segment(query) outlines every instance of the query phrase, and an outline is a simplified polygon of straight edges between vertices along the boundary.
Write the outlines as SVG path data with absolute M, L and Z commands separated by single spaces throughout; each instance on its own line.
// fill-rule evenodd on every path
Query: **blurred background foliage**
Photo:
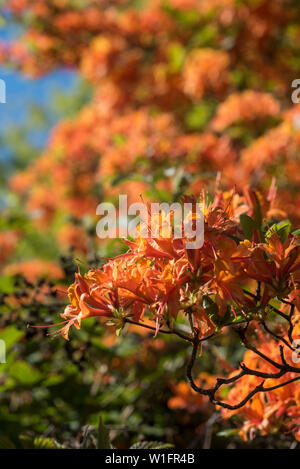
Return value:
M 293 437 L 276 430 L 246 443 L 238 435 L 243 420 L 237 415 L 227 422 L 205 399 L 194 396 L 185 386 L 185 369 L 190 350 L 180 339 L 158 336 L 132 327 L 120 336 L 94 319 L 87 319 L 80 331 L 72 331 L 71 342 L 47 336 L 47 330 L 28 328 L 27 324 L 50 325 L 58 321 L 66 301 L 62 291 L 71 283 L 79 265 L 81 273 L 90 265 L 99 267 L 105 258 L 124 252 L 125 248 L 118 240 L 102 244 L 95 237 L 95 201 L 114 200 L 120 191 L 136 198 L 141 192 L 148 200 L 175 201 L 186 191 L 201 192 L 205 180 L 214 185 L 217 174 L 223 170 L 225 187 L 243 187 L 263 172 L 262 188 L 269 187 L 272 177 L 279 172 L 279 186 L 285 190 L 286 203 L 295 219 L 300 219 L 298 181 L 292 167 L 283 172 L 281 163 L 288 153 L 278 145 L 270 165 L 266 157 L 253 168 L 243 164 L 242 152 L 263 136 L 264 151 L 269 150 L 268 132 L 286 121 L 282 111 L 290 105 L 290 81 L 299 70 L 299 6 L 297 2 L 246 0 L 214 2 L 176 1 L 154 2 L 149 11 L 146 1 L 101 1 L 98 8 L 94 1 L 35 1 L 12 1 L 3 1 L 0 36 L 6 43 L 15 42 L 19 45 L 7 51 L 5 45 L 0 51 L 2 62 L 0 74 L 7 83 L 7 105 L 1 105 L 0 160 L 0 337 L 7 345 L 6 363 L 0 364 L 0 447 L 31 445 L 34 437 L 51 438 L 67 447 L 79 448 L 85 444 L 87 431 L 97 427 L 101 415 L 115 447 L 126 448 L 139 441 L 163 441 L 180 448 L 286 448 L 295 445 Z M 221 374 L 226 361 L 236 366 L 245 351 L 229 332 L 204 346 L 198 366 L 198 373 Z M 272 102 L 255 109 L 261 95 L 256 95 L 244 103 L 242 99 L 225 111 L 225 123 L 212 124 L 222 102 L 232 95 L 248 90 L 271 94 L 281 105 L 275 110 Z M 68 205 L 82 173 L 89 178 L 81 199 L 88 202 L 76 212 Z M 61 162 L 62 179 L 58 179 L 52 166 L 38 166 L 41 156 L 49 153 L 51 162 Z M 141 28 L 134 16 L 117 24 L 115 11 L 125 13 L 129 7 L 141 13 Z M 100 16 L 99 24 L 89 17 L 82 26 L 78 17 L 89 6 Z M 11 185 L 13 175 L 20 175 L 27 194 Z M 75 163 L 79 153 L 85 161 L 92 161 L 91 167 L 78 170 Z M 99 176 L 98 161 L 113 162 L 111 168 Z M 41 200 L 31 206 L 28 202 L 42 186 Z M 49 201 L 51 216 L 43 226 L 43 210 Z M 108 36 L 112 45 L 93 42 L 100 35 Z M 147 122 L 140 132 L 139 111 Z M 288 146 L 293 149 L 298 156 L 299 141 Z M 102 143 L 108 135 L 110 153 Z M 62 172 L 71 166 L 72 178 Z M 38 181 L 53 176 L 48 185 Z M 66 225 L 70 229 L 64 237 L 60 234 Z M 58 143 L 52 146 L 53 135 L 58 135 Z M 138 152 L 132 156 L 129 149 L 136 146 Z M 79 135 L 81 129 L 94 139 Z M 201 51 L 205 55 L 193 56 L 192 51 Z M 136 125 L 138 137 L 132 141 Z M 116 151 L 120 156 L 114 168 Z M 22 49 L 27 45 L 32 56 Z

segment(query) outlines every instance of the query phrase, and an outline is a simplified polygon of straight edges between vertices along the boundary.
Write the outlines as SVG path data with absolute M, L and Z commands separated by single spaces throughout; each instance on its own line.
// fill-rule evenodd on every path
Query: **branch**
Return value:
M 229 378 L 217 378 L 214 386 L 210 388 L 205 389 L 197 385 L 193 377 L 193 368 L 196 361 L 200 340 L 197 331 L 194 327 L 190 317 L 190 321 L 193 334 L 193 347 L 190 359 L 187 368 L 187 378 L 192 389 L 199 394 L 209 397 L 210 402 L 217 406 L 232 410 L 237 410 L 241 408 L 257 394 L 261 392 L 266 393 L 278 389 L 294 382 L 300 380 L 300 376 L 287 380 L 271 387 L 264 387 L 265 380 L 270 379 L 278 379 L 291 372 L 296 373 L 300 375 L 300 368 L 294 367 L 288 364 L 285 358 L 283 346 L 279 345 L 280 353 L 281 363 L 276 362 L 264 354 L 248 341 L 246 334 L 250 320 L 244 328 L 239 327 L 233 328 L 239 336 L 244 346 L 260 357 L 261 359 L 278 369 L 278 372 L 262 372 L 258 370 L 252 370 L 242 363 L 239 364 L 241 371 Z M 217 398 L 216 394 L 222 385 L 231 385 L 238 382 L 243 376 L 255 376 L 263 380 L 239 402 L 234 405 L 229 404 Z M 295 350 L 284 337 L 278 336 L 269 329 L 263 321 L 263 325 L 268 333 L 269 333 L 276 339 L 281 341 L 292 350 Z M 292 336 L 293 329 L 292 318 L 294 311 L 294 305 L 290 305 L 291 307 L 290 315 L 288 316 L 289 326 L 289 341 Z
M 166 330 L 164 329 L 159 329 L 159 333 L 161 333 L 171 335 L 173 334 L 178 336 L 183 339 L 190 342 L 193 342 L 193 339 L 191 337 L 187 336 L 180 331 L 179 331 L 175 329 Z M 137 326 L 145 328 L 150 330 L 156 332 L 156 328 L 151 326 L 134 321 L 127 318 L 123 321 L 126 323 L 132 324 Z

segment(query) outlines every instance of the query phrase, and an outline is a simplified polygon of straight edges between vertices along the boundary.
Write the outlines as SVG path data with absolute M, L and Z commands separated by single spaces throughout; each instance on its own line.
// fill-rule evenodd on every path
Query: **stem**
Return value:
M 168 330 L 163 329 L 159 329 L 159 332 L 164 334 L 173 335 L 171 334 L 176 335 L 183 339 L 187 341 L 192 342 L 193 340 L 191 337 L 187 336 L 179 331 L 174 329 Z M 148 329 L 152 331 L 156 332 L 156 328 L 151 326 L 134 321 L 126 318 L 124 322 Z

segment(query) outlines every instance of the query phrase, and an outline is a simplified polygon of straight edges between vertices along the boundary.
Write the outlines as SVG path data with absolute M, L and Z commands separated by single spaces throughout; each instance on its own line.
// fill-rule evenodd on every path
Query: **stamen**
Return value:
M 46 325 L 37 325 L 37 326 L 35 325 L 27 324 L 27 328 L 46 328 L 55 327 L 66 323 L 70 320 L 66 320 L 64 321 L 56 324 Z

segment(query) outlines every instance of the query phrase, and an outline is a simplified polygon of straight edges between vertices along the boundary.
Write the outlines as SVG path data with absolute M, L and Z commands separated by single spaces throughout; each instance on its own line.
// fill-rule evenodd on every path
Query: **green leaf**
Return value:
M 103 423 L 103 421 L 101 415 L 100 415 L 99 419 L 98 432 L 97 445 L 97 449 L 110 449 L 112 448 L 110 442 L 109 434 L 109 430 L 107 429 Z
M 30 386 L 35 384 L 42 379 L 42 374 L 36 369 L 24 361 L 17 361 L 10 366 L 9 370 L 10 376 L 17 380 L 21 384 L 26 386 Z
M 113 144 L 119 147 L 125 144 L 127 140 L 125 136 L 119 133 L 115 134 L 114 133 L 111 137 Z
M 174 445 L 167 443 L 160 442 L 156 441 L 141 441 L 143 442 L 138 442 L 134 444 L 129 448 L 132 449 L 169 449 L 174 448 Z
M 22 447 L 25 449 L 61 449 L 64 447 L 60 445 L 54 440 L 55 439 L 40 437 L 32 437 L 25 435 L 20 435 L 20 439 Z
M 200 16 L 199 12 L 196 9 L 182 10 L 175 8 L 174 8 L 170 5 L 166 3 L 163 6 L 164 10 L 169 14 L 179 23 L 181 27 L 190 29 L 190 28 L 194 26 L 198 23 Z
M 14 278 L 11 276 L 1 276 L 0 279 L 0 292 L 11 294 L 14 292 Z
M 60 447 L 53 439 L 49 438 L 37 437 L 38 438 L 34 438 L 34 448 L 37 449 L 56 449 Z
M 42 383 L 44 387 L 56 386 L 64 381 L 64 377 L 61 375 L 50 375 Z
M 291 223 L 288 219 L 277 224 L 272 225 L 272 227 L 268 230 L 266 234 L 266 238 L 270 238 L 275 232 L 278 235 L 282 243 L 286 241 L 291 230 Z
M 213 111 L 213 105 L 209 102 L 204 101 L 198 104 L 197 104 L 189 110 L 185 118 L 185 123 L 189 131 L 190 130 L 202 130 L 210 119 L 212 115 Z
M 168 52 L 169 67 L 171 72 L 176 73 L 178 73 L 181 69 L 183 65 L 185 57 L 185 50 L 180 43 L 174 43 L 170 45 Z
M 3 340 L 5 343 L 7 352 L 14 344 L 15 344 L 24 336 L 24 332 L 19 330 L 13 326 L 9 326 L 2 330 L 0 334 L 0 340 Z
M 193 48 L 213 47 L 213 43 L 216 38 L 218 34 L 218 30 L 216 26 L 210 23 L 196 30 L 191 39 L 190 44 L 191 44 Z
M 217 433 L 217 436 L 222 437 L 230 437 L 235 435 L 238 434 L 239 430 L 240 429 L 227 429 L 223 430 Z
M 241 214 L 243 215 L 240 215 L 240 222 L 243 230 L 244 236 L 245 234 L 246 239 L 251 240 L 253 235 L 253 231 L 257 228 L 257 226 L 255 222 L 252 218 L 245 214 Z
M 300 228 L 295 230 L 292 232 L 292 235 L 296 236 L 300 236 Z
M 203 298 L 203 300 L 202 305 L 206 312 L 206 313 L 211 314 L 217 314 L 218 312 L 218 308 L 217 304 L 208 296 L 206 294 Z

